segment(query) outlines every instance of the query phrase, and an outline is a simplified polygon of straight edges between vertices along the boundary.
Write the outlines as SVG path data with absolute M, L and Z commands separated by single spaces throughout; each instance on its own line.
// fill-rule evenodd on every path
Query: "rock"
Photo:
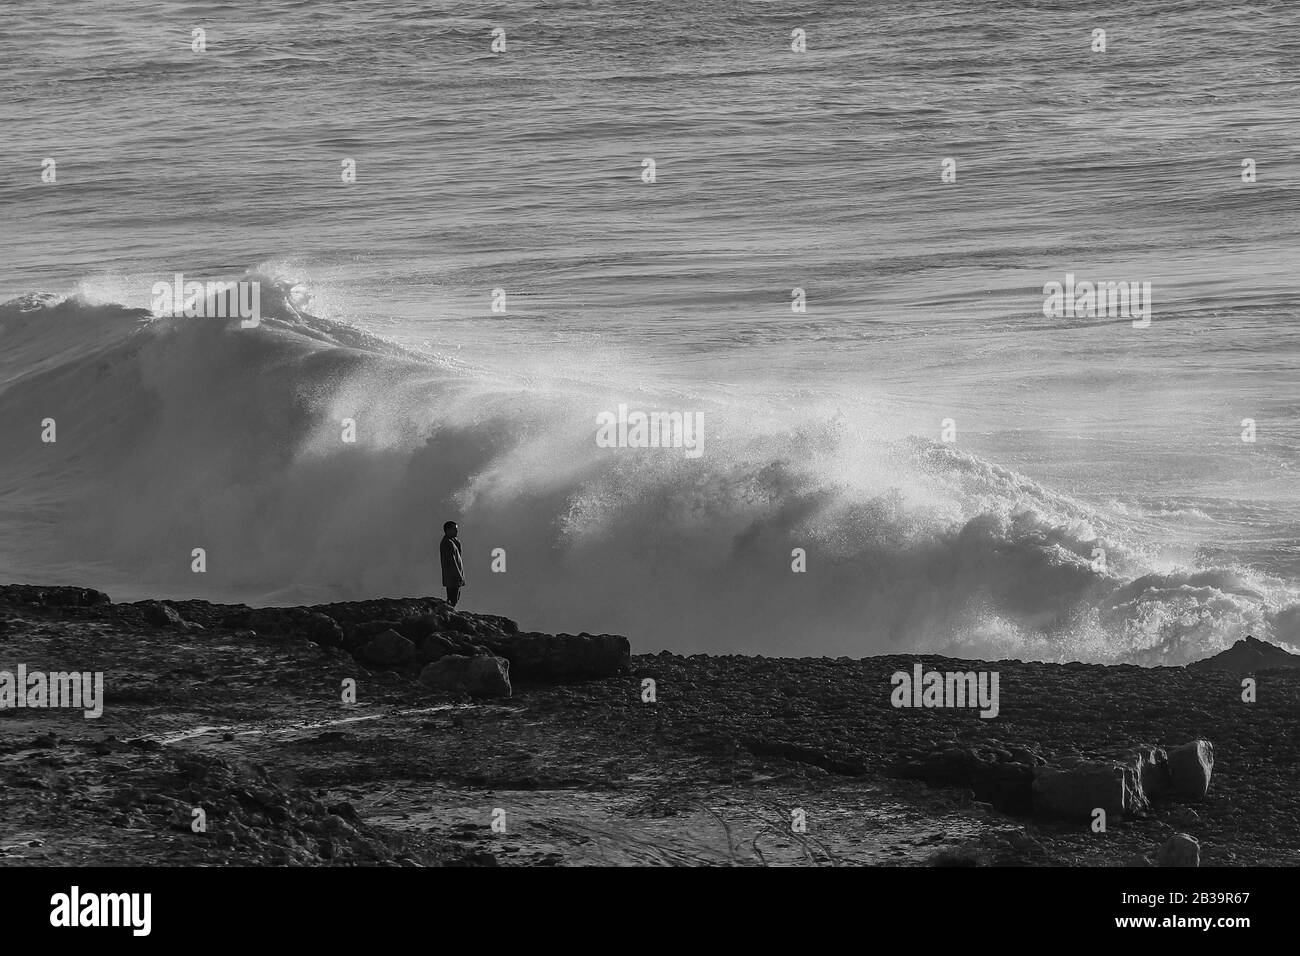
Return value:
M 355 836 L 355 830 L 349 822 L 340 816 L 332 815 L 327 817 L 321 822 L 325 831 L 333 834 L 345 836 Z
M 983 756 L 973 747 L 945 746 L 938 750 L 891 765 L 888 771 L 895 777 L 922 780 L 933 786 L 954 787 L 971 791 L 974 798 L 1004 812 L 1018 814 L 1033 813 L 1033 770 L 1030 765 L 1014 759 L 1000 761 L 996 755 Z
M 476 617 L 487 626 L 489 630 L 499 632 L 505 635 L 512 635 L 518 633 L 518 625 L 512 620 L 498 615 L 480 614 Z
M 1032 767 L 1045 765 L 1047 760 L 1032 750 L 1022 747 L 1012 747 L 1009 751 L 1011 762 L 1020 763 Z
M 431 634 L 426 636 L 417 643 L 421 660 L 430 663 L 452 654 L 462 653 L 458 648 L 457 644 L 444 635 L 438 634 Z
M 393 630 L 387 630 L 378 634 L 356 652 L 354 656 L 366 663 L 390 666 L 401 666 L 418 662 L 419 655 L 414 644 Z
M 464 656 L 496 656 L 508 660 L 513 678 L 544 683 L 598 679 L 626 672 L 630 666 L 630 645 L 625 637 L 613 635 L 519 633 L 516 623 L 506 618 L 453 611 L 445 602 L 435 599 L 378 600 L 340 603 L 308 608 L 268 608 L 231 610 L 223 620 L 225 626 L 272 636 L 297 634 L 324 646 L 341 646 L 359 660 L 393 667 L 434 661 L 453 654 Z M 414 651 L 393 640 L 388 633 L 408 642 Z
M 492 656 L 469 657 L 460 655 L 448 655 L 427 665 L 419 674 L 419 683 L 432 690 L 455 693 L 465 693 L 472 697 L 510 697 L 512 692 L 509 674 L 510 666 L 508 661 Z
M 395 629 L 410 640 L 419 645 L 423 639 L 432 635 L 443 629 L 442 619 L 436 614 L 427 614 L 405 619 L 398 624 Z
M 410 641 L 410 636 L 399 630 L 400 624 L 394 620 L 364 620 L 358 623 L 342 624 L 343 630 L 343 649 L 352 654 L 356 653 L 358 648 L 363 648 L 373 640 L 375 636 L 387 631 L 395 631 Z
M 321 646 L 336 647 L 343 643 L 343 631 L 340 625 L 332 618 L 325 614 L 318 612 L 311 612 L 296 629 L 300 635 Z
M 401 631 L 399 622 L 391 620 L 376 620 L 356 624 L 344 629 L 345 637 L 342 645 L 349 649 L 353 649 L 364 646 L 377 635 L 386 631 L 394 631 L 410 639 L 412 639 Z
M 1129 757 L 1137 762 L 1139 780 L 1143 794 L 1147 801 L 1158 800 L 1167 794 L 1170 788 L 1169 774 L 1166 751 L 1159 747 L 1144 745 L 1130 752 Z
M 1010 844 L 1013 848 L 1023 850 L 1037 847 L 1040 845 L 1037 839 L 1025 832 L 1021 831 L 1013 834 L 1010 838 Z
M 437 612 L 446 606 L 446 602 L 436 598 L 415 598 L 393 599 L 385 598 L 354 602 L 342 602 L 315 606 L 311 609 L 327 614 L 341 624 L 346 632 L 350 632 L 353 628 L 369 622 L 388 622 L 390 627 L 406 636 L 402 624 L 408 620 Z
M 567 634 L 549 635 L 532 632 L 509 634 L 490 632 L 476 637 L 474 643 L 487 647 L 492 653 L 509 661 L 513 678 L 517 680 L 544 682 L 560 682 L 603 678 L 625 672 L 630 666 L 630 644 L 625 637 L 614 635 Z
M 298 609 L 284 608 L 258 608 L 240 617 L 236 625 L 251 628 L 262 634 L 283 634 L 289 632 L 306 615 Z
M 1179 833 L 1170 837 L 1159 850 L 1157 865 L 1163 867 L 1198 867 L 1200 863 L 1200 848 L 1198 840 L 1184 833 Z
M 1111 817 L 1129 815 L 1147 805 L 1142 790 L 1140 769 L 1136 762 L 1112 761 L 1082 764 L 1069 768 L 1038 767 L 1034 769 L 1032 788 L 1034 812 L 1041 816 L 1090 821 L 1095 809 L 1101 808 Z
M 28 585 L 0 585 L 0 602 L 12 604 L 23 604 L 50 607 L 91 607 L 113 603 L 107 594 L 90 588 L 70 587 L 43 587 Z
M 1204 797 L 1209 786 L 1214 760 L 1212 743 L 1204 740 L 1195 740 L 1181 746 L 1168 750 L 1168 774 L 1171 795 L 1187 799 L 1198 800 Z
M 177 610 L 169 604 L 150 600 L 143 605 L 144 618 L 147 623 L 155 627 L 180 626 L 185 623 Z
M 341 817 L 354 825 L 360 825 L 362 821 L 359 814 L 351 803 L 346 801 L 327 807 L 327 813 Z
M 1220 670 L 1240 674 L 1251 674 L 1270 668 L 1300 668 L 1300 655 L 1292 654 L 1273 644 L 1248 636 L 1244 639 L 1237 641 L 1232 647 L 1209 658 L 1191 663 L 1187 668 L 1198 670 Z
M 867 773 L 867 767 L 860 761 L 846 761 L 835 755 L 796 742 L 772 740 L 754 737 L 748 737 L 740 742 L 749 752 L 762 757 L 776 757 L 818 768 L 825 772 L 851 776 L 861 776 Z M 734 747 L 726 745 L 723 754 L 724 759 L 734 760 L 735 753 Z
M 453 613 L 448 618 L 445 623 L 445 628 L 469 635 L 476 635 L 478 630 L 470 619 L 465 616 Z

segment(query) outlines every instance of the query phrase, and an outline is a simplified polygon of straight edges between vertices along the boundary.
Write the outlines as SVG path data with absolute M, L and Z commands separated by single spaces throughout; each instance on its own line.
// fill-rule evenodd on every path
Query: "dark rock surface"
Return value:
M 149 625 L 144 604 L 112 605 L 88 589 L 0 588 L 0 670 L 27 667 L 105 671 L 105 708 L 99 721 L 56 710 L 0 710 L 0 826 L 32 838 L 2 843 L 3 863 L 534 863 L 611 858 L 652 863 L 733 863 L 746 831 L 744 862 L 757 864 L 789 850 L 791 863 L 937 861 L 965 865 L 1128 865 L 1149 859 L 1178 833 L 1195 840 L 1201 865 L 1300 864 L 1300 670 L 1272 670 L 1255 703 L 1243 703 L 1238 675 L 1210 669 L 958 661 L 926 655 L 831 660 L 664 654 L 623 657 L 616 643 L 582 640 L 563 666 L 548 655 L 572 642 L 513 631 L 499 618 L 456 611 L 434 598 L 268 609 L 167 601 L 193 629 Z M 918 663 L 941 670 L 995 669 L 1001 674 L 999 714 L 986 720 L 970 709 L 893 708 L 890 675 Z M 538 674 L 585 674 L 594 656 L 611 674 L 567 685 L 515 680 L 518 641 L 537 643 Z M 510 676 L 513 696 L 473 698 L 463 678 L 432 689 L 418 675 L 430 672 Z M 366 664 L 353 655 L 385 633 L 417 656 L 401 666 Z M 809 837 L 782 850 L 761 834 L 787 831 L 795 807 L 809 811 Z M 1104 834 L 1093 833 L 1081 812 L 1089 802 L 1120 809 Z M 1072 785 L 1100 769 L 1100 798 L 1079 801 Z M 506 840 L 492 834 L 486 810 L 504 807 L 513 823 Z M 197 805 L 210 806 L 207 836 L 191 833 L 188 814 Z M 736 840 L 717 838 L 719 814 Z M 349 680 L 357 686 L 355 703 L 340 696 Z M 647 679 L 656 685 L 653 704 L 642 696 Z M 1180 840 L 1169 860 L 1189 858 Z

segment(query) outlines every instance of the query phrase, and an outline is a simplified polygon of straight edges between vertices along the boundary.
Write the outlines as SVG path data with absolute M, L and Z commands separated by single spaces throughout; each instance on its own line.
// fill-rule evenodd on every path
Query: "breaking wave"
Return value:
M 755 397 L 660 394 L 639 383 L 513 374 L 410 351 L 348 324 L 313 316 L 289 284 L 253 275 L 262 282 L 261 327 L 241 330 L 238 320 L 174 318 L 76 296 L 28 295 L 0 307 L 0 578 L 101 587 L 116 599 L 167 596 L 284 604 L 439 592 L 435 542 L 447 517 L 460 521 L 467 565 L 466 606 L 514 616 L 530 628 L 625 632 L 637 650 L 849 655 L 926 650 L 977 656 L 1179 664 L 1216 652 L 1247 633 L 1288 644 L 1300 643 L 1300 611 L 1294 584 L 1237 567 L 1159 567 L 1159 543 L 1120 510 L 1087 505 L 949 445 L 883 433 L 867 419 L 810 408 L 771 408 Z M 596 414 L 621 404 L 705 412 L 707 445 L 697 460 L 675 449 L 600 449 L 593 440 Z M 807 572 L 793 574 L 794 549 L 805 550 Z M 206 552 L 206 572 L 191 570 L 195 547 Z M 504 549 L 505 573 L 491 571 L 494 549 Z M 342 440 L 346 419 L 355 421 L 355 443 Z M 41 440 L 53 418 L 56 441 Z

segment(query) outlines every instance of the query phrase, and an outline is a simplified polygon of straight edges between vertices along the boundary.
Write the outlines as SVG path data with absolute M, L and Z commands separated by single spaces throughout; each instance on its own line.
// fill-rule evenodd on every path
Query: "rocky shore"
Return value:
M 90 589 L 9 585 L 0 596 L 0 864 L 541 865 L 623 864 L 1184 865 L 1300 865 L 1300 658 L 1253 639 L 1189 668 L 962 661 L 929 656 L 823 659 L 634 655 L 623 636 L 525 633 L 506 618 L 456 611 L 434 597 L 263 610 L 190 601 L 117 603 Z M 893 676 L 919 666 L 927 672 L 999 674 L 997 714 L 988 718 L 972 707 L 895 707 Z M 102 717 L 50 704 L 31 681 L 103 673 Z

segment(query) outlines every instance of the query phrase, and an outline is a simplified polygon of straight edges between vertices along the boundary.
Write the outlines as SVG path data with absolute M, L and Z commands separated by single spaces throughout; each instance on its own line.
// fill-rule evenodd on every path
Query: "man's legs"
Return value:
M 447 602 L 453 607 L 457 606 L 460 591 L 460 587 L 447 587 Z

